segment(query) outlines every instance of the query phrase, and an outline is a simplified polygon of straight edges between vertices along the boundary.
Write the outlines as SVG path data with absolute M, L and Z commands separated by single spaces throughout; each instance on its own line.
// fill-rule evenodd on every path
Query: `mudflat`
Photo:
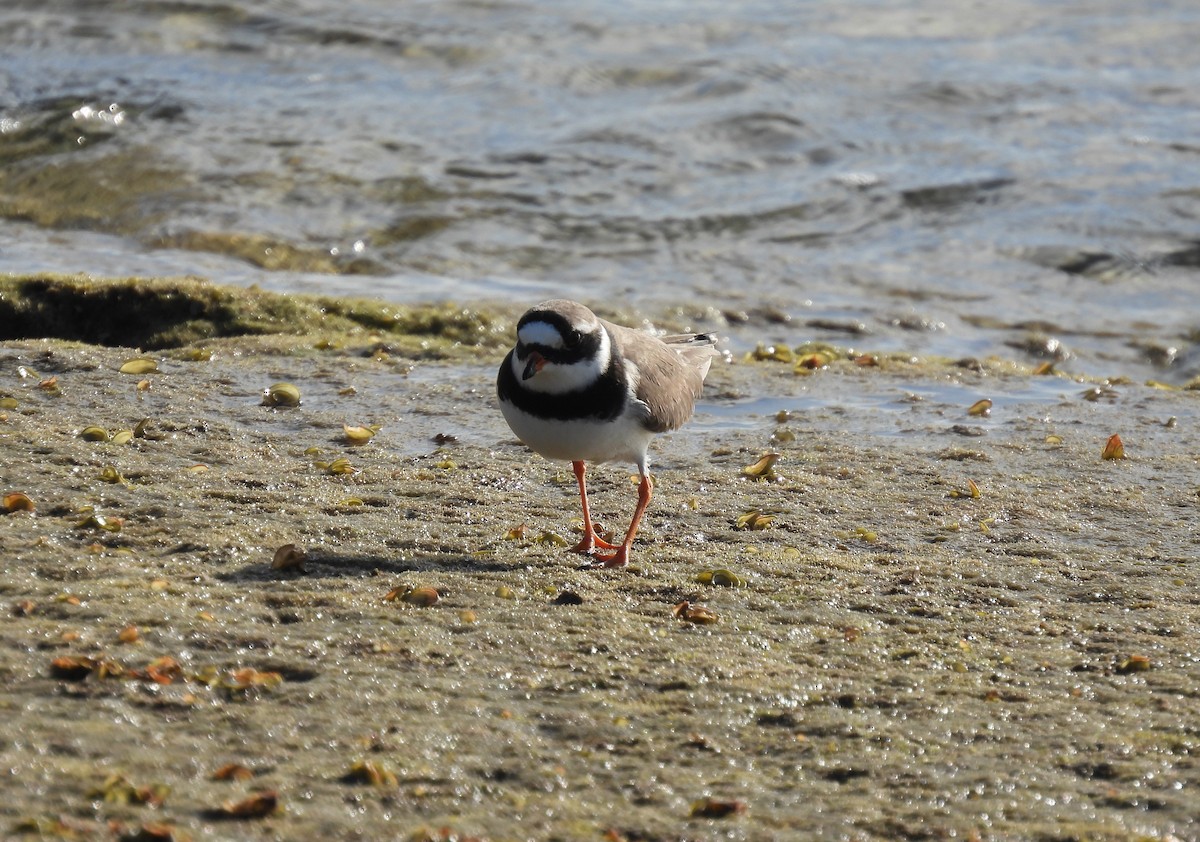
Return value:
M 280 296 L 182 281 L 0 280 L 0 324 L 11 339 L 0 343 L 0 547 L 0 762 L 5 770 L 0 836 L 81 839 L 973 839 L 1112 840 L 1196 838 L 1200 740 L 1199 391 L 1128 382 L 1086 382 L 1000 360 L 920 360 L 791 348 L 768 349 L 715 364 L 696 420 L 653 446 L 656 493 L 627 570 L 586 570 L 571 552 L 579 507 L 570 467 L 537 458 L 512 438 L 494 403 L 494 379 L 517 313 L 501 307 L 409 307 Z M 592 470 L 595 514 L 619 535 L 636 499 L 628 465 Z

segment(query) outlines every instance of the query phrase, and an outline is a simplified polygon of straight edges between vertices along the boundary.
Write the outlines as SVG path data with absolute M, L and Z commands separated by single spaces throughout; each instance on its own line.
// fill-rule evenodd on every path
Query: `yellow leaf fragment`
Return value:
M 765 514 L 759 510 L 753 510 L 739 515 L 735 522 L 735 528 L 739 530 L 744 530 L 757 531 L 767 529 L 777 516 Z
M 774 466 L 780 458 L 780 454 L 776 453 L 767 453 L 762 456 L 754 463 L 742 469 L 742 475 L 752 479 L 769 481 L 778 478 L 774 471 Z
M 1113 434 L 1107 441 L 1102 453 L 1103 460 L 1118 460 L 1126 458 L 1123 442 L 1118 434 Z
M 146 357 L 139 357 L 130 359 L 123 363 L 119 369 L 121 374 L 132 374 L 139 375 L 158 372 L 158 364 L 156 360 Z

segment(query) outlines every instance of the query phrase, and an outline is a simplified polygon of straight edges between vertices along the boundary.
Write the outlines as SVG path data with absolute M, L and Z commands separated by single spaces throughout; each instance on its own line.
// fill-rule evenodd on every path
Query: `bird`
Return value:
M 501 363 L 497 379 L 497 396 L 503 416 L 520 441 L 546 459 L 571 461 L 582 503 L 583 537 L 572 551 L 592 556 L 591 567 L 621 567 L 628 563 L 634 538 L 652 497 L 653 485 L 649 471 L 647 449 L 656 435 L 680 428 L 692 415 L 713 359 L 719 355 L 713 334 L 657 335 L 604 321 L 584 305 L 564 298 L 538 303 L 523 314 L 516 325 L 517 342 Z M 639 474 L 638 501 L 623 542 L 612 544 L 596 534 L 591 517 L 585 480 L 588 463 L 623 461 L 635 463 Z

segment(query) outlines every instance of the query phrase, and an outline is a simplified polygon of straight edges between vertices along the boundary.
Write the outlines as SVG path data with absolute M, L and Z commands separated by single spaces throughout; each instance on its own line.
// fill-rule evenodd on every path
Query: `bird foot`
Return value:
M 586 530 L 583 539 L 573 547 L 571 549 L 572 552 L 584 554 L 593 554 L 597 549 L 606 550 L 617 550 L 619 545 L 613 544 L 605 540 L 594 532 Z
M 593 553 L 592 561 L 584 565 L 585 568 L 611 568 L 624 566 L 628 563 L 629 553 L 628 546 L 622 545 L 615 548 L 615 552 L 607 555 L 597 554 Z

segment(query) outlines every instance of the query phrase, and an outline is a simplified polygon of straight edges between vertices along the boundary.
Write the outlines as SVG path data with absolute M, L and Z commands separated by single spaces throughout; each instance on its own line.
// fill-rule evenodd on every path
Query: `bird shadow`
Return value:
M 472 573 L 511 572 L 517 565 L 490 559 L 483 559 L 467 554 L 426 555 L 398 558 L 386 555 L 362 554 L 330 554 L 315 552 L 307 555 L 299 565 L 286 569 L 276 569 L 268 562 L 249 564 L 238 569 L 218 574 L 217 578 L 233 582 L 258 582 L 303 579 L 329 579 L 385 575 L 394 576 L 406 573 Z

